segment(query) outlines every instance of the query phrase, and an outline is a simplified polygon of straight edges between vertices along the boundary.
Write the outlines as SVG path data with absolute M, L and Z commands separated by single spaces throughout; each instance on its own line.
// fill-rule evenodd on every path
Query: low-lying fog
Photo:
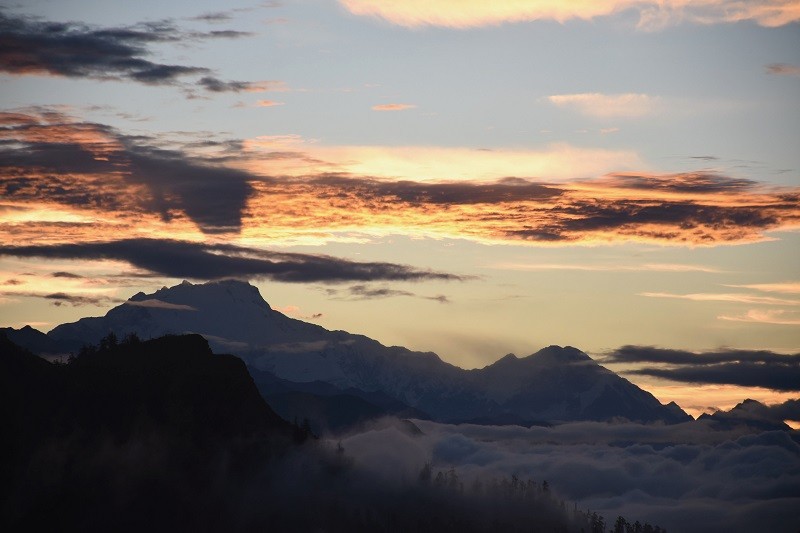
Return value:
M 577 502 L 578 508 L 600 512 L 611 526 L 618 515 L 663 527 L 672 532 L 745 531 L 797 531 L 800 524 L 800 432 L 780 431 L 754 432 L 745 428 L 714 430 L 702 421 L 671 426 L 590 422 L 570 423 L 552 427 L 449 425 L 414 419 L 421 435 L 407 425 L 384 421 L 360 433 L 341 437 L 345 451 L 358 464 L 390 482 L 414 481 L 426 462 L 432 462 L 434 471 L 454 468 L 465 485 L 477 478 L 487 480 L 515 475 L 522 479 L 547 480 L 554 491 L 564 499 Z

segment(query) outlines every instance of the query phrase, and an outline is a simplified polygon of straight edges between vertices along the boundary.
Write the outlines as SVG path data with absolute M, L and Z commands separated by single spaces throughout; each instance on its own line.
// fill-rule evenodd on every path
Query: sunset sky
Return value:
M 775 356 L 800 353 L 800 1 L 602 0 L 585 2 L 534 0 L 296 0 L 239 4 L 211 2 L 29 0 L 0 7 L 0 325 L 48 330 L 61 323 L 102 314 L 140 290 L 150 292 L 164 285 L 229 277 L 252 280 L 272 307 L 293 317 L 438 355 L 465 368 L 484 367 L 510 351 L 523 356 L 551 344 L 576 346 L 602 361 L 665 401 L 675 400 L 694 415 L 711 407 L 729 407 L 747 397 L 775 401 L 799 395 L 798 364 Z M 715 353 L 715 364 L 687 362 L 679 354 Z

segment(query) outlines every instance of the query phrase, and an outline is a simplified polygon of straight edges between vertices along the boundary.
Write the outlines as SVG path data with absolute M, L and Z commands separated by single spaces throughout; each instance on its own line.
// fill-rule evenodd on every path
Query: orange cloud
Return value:
M 800 305 L 800 301 L 763 296 L 757 296 L 744 294 L 706 293 L 677 294 L 657 292 L 645 292 L 639 294 L 640 296 L 662 298 L 684 299 L 694 301 L 714 301 L 756 304 L 783 305 L 796 306 Z
M 582 114 L 597 118 L 634 118 L 654 114 L 658 109 L 660 99 L 644 94 L 629 93 L 610 95 L 595 93 L 581 93 L 575 94 L 552 95 L 547 98 L 550 102 L 558 107 L 573 109 Z M 605 133 L 618 131 L 612 128 L 601 132 Z
M 313 177 L 266 181 L 256 185 L 257 191 L 247 213 L 254 220 L 245 224 L 243 234 L 252 240 L 282 233 L 287 239 L 298 235 L 297 228 L 310 228 L 308 234 L 323 240 L 355 232 L 377 235 L 399 234 L 472 239 L 489 242 L 528 242 L 540 245 L 587 244 L 633 241 L 690 246 L 750 242 L 765 239 L 764 232 L 771 229 L 797 227 L 800 220 L 800 208 L 794 198 L 798 193 L 760 191 L 754 186 L 744 190 L 734 179 L 729 191 L 724 191 L 722 178 L 708 179 L 703 174 L 654 176 L 650 185 L 646 176 L 639 176 L 635 183 L 612 176 L 595 180 L 549 183 L 510 178 L 491 182 L 421 182 L 367 178 L 331 174 Z M 268 229 L 254 222 L 260 219 L 271 221 Z
M 714 245 L 765 240 L 770 230 L 800 228 L 800 188 L 768 188 L 748 180 L 706 172 L 655 174 L 647 172 L 611 172 L 621 167 L 634 168 L 641 164 L 635 154 L 555 145 L 539 150 L 485 150 L 433 147 L 328 146 L 294 135 L 268 136 L 242 141 L 170 143 L 159 137 L 132 140 L 109 127 L 72 120 L 65 116 L 0 115 L 9 125 L 0 131 L 5 142 L 0 159 L 0 186 L 6 192 L 0 210 L 0 246 L 27 243 L 43 245 L 141 237 L 227 243 L 232 238 L 254 247 L 278 243 L 323 243 L 331 240 L 364 241 L 376 236 L 396 234 L 415 236 L 462 238 L 494 243 L 513 242 L 540 245 L 588 245 L 630 241 L 686 246 Z
M 327 146 L 297 135 L 265 136 L 244 141 L 243 148 L 248 157 L 243 167 L 252 172 L 265 175 L 304 176 L 333 172 L 393 179 L 432 180 L 495 180 L 510 176 L 561 180 L 602 175 L 623 169 L 641 168 L 645 165 L 633 151 L 580 148 L 565 144 L 552 144 L 542 149 L 481 149 L 461 147 L 412 146 Z
M 790 76 L 800 76 L 800 66 L 793 65 L 782 63 L 775 63 L 767 66 L 766 69 L 768 74 Z
M 730 287 L 745 288 L 766 292 L 773 292 L 789 294 L 800 294 L 800 282 L 786 282 L 782 283 L 763 283 L 757 284 L 735 285 L 729 285 Z
M 665 403 L 675 401 L 689 414 L 696 417 L 704 413 L 710 414 L 718 410 L 728 410 L 741 402 L 743 397 L 753 399 L 766 404 L 774 404 L 797 398 L 795 392 L 781 392 L 759 387 L 744 387 L 736 385 L 708 384 L 674 384 L 668 381 L 644 376 L 630 376 L 629 378 L 656 396 L 661 401 Z
M 378 111 L 401 111 L 416 108 L 417 106 L 412 104 L 394 103 L 390 103 L 386 104 L 381 104 L 373 106 L 371 110 Z
M 737 0 L 582 0 L 573 1 L 553 0 L 509 0 L 490 2 L 483 0 L 379 0 L 340 0 L 341 4 L 353 14 L 380 18 L 397 25 L 413 28 L 428 26 L 438 26 L 460 29 L 541 20 L 554 20 L 562 23 L 575 19 L 589 20 L 612 15 L 629 10 L 639 14 L 639 29 L 656 29 L 683 21 L 702 24 L 729 23 L 752 20 L 763 26 L 776 27 L 800 20 L 800 5 L 794 0 L 764 0 L 748 2 Z
M 533 271 L 581 271 L 604 272 L 678 272 L 682 273 L 689 272 L 716 273 L 722 272 L 718 269 L 700 265 L 676 264 L 608 265 L 600 264 L 596 265 L 574 264 L 531 264 L 509 263 L 502 263 L 493 265 L 489 268 L 504 270 Z
M 260 100 L 255 104 L 259 107 L 267 107 L 280 106 L 286 104 L 283 102 L 279 102 L 271 100 Z
M 717 318 L 728 321 L 756 323 L 778 325 L 800 325 L 800 316 L 797 312 L 773 309 L 771 310 L 749 310 L 743 315 L 736 316 L 722 315 Z
M 264 80 L 260 81 L 247 82 L 247 86 L 244 90 L 244 92 L 252 92 L 256 93 L 261 92 L 288 92 L 290 89 L 286 82 L 279 80 Z
M 42 211 L 37 204 L 55 202 L 75 212 L 93 212 L 105 219 L 113 212 L 125 218 L 156 216 L 168 222 L 175 218 L 188 217 L 204 232 L 213 233 L 237 231 L 241 223 L 241 210 L 251 190 L 249 183 L 250 175 L 242 171 L 214 163 L 196 154 L 191 156 L 182 151 L 159 147 L 157 138 L 148 143 L 122 135 L 111 127 L 78 121 L 59 113 L 47 112 L 39 114 L 28 113 L 26 119 L 0 113 L 7 125 L 0 130 L 0 140 L 7 141 L 0 150 L 0 167 L 7 197 L 28 214 Z M 5 214 L 0 220 L 14 224 L 13 215 Z M 58 220 L 64 222 L 75 224 L 74 220 Z M 37 221 L 48 221 L 40 216 Z

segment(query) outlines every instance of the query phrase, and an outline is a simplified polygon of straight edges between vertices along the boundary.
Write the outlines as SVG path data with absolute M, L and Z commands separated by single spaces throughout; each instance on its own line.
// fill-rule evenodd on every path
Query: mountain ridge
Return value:
M 431 352 L 415 352 L 399 346 L 388 347 L 368 337 L 343 331 L 331 331 L 317 325 L 290 318 L 271 308 L 255 286 L 243 281 L 226 280 L 199 284 L 185 282 L 147 294 L 139 293 L 102 317 L 90 317 L 56 327 L 47 334 L 60 341 L 77 340 L 94 344 L 111 331 L 121 337 L 132 332 L 145 339 L 167 334 L 197 333 L 204 336 L 215 351 L 230 352 L 244 359 L 250 368 L 268 371 L 283 379 L 295 382 L 325 381 L 341 389 L 354 388 L 364 391 L 380 391 L 405 404 L 430 414 L 435 420 L 446 421 L 513 416 L 527 420 L 605 420 L 619 417 L 648 422 L 678 422 L 690 419 L 689 415 L 663 405 L 650 394 L 598 364 L 586 354 L 574 347 L 550 346 L 524 357 L 507 356 L 481 369 L 466 370 L 446 362 Z

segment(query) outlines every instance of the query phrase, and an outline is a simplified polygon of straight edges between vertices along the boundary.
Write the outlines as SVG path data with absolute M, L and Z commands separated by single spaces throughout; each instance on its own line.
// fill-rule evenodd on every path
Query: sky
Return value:
M 383 343 L 438 353 L 444 360 L 466 368 L 484 367 L 509 352 L 524 356 L 552 344 L 577 346 L 653 393 L 694 413 L 733 405 L 746 397 L 775 402 L 798 396 L 796 353 L 800 353 L 800 1 L 665 0 L 539 1 L 303 0 L 258 3 L 174 2 L 25 1 L 0 3 L 0 324 L 7 326 L 31 325 L 44 331 L 84 316 L 99 316 L 135 293 L 181 282 L 234 277 L 254 282 L 272 307 L 296 318 L 369 336 Z

